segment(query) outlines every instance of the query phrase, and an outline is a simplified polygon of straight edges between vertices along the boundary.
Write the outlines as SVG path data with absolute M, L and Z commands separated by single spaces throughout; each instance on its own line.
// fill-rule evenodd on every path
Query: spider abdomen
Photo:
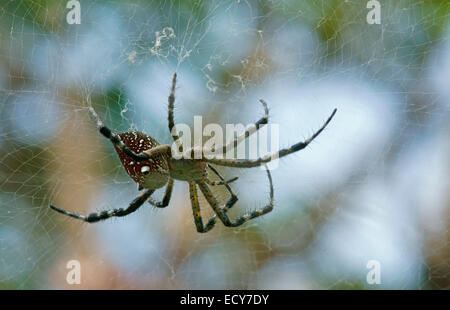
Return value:
M 161 154 L 156 155 L 147 160 L 141 161 L 137 161 L 125 154 L 122 150 L 115 146 L 114 146 L 122 164 L 128 174 L 133 180 L 144 188 L 155 189 L 162 187 L 167 183 L 169 175 L 168 158 Z M 151 137 L 139 131 L 129 131 L 118 134 L 118 136 L 123 143 L 135 153 L 140 153 L 159 145 L 157 141 Z

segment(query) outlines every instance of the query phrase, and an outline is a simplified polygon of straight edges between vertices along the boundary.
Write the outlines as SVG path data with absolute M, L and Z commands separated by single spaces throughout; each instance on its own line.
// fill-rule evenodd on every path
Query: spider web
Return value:
M 145 288 L 230 289 L 329 289 L 344 288 L 449 289 L 449 285 L 450 161 L 449 124 L 450 30 L 448 1 L 381 1 L 381 24 L 367 24 L 367 1 L 143 1 L 81 0 L 81 25 L 67 24 L 67 1 L 5 0 L 0 3 L 0 288 L 90 288 L 113 289 Z M 275 211 L 234 230 L 219 224 L 208 235 L 195 232 L 186 183 L 176 182 L 169 208 L 158 211 L 146 205 L 132 215 L 89 226 L 49 210 L 49 203 L 81 214 L 126 206 L 138 193 L 135 183 L 126 175 L 111 145 L 99 135 L 86 109 L 90 102 L 106 124 L 117 131 L 140 129 L 163 143 L 170 143 L 166 115 L 171 76 L 176 70 L 178 77 L 175 122 L 193 125 L 193 115 L 203 115 L 203 123 L 250 123 L 264 115 L 258 99 L 263 98 L 270 104 L 270 122 L 280 125 L 280 144 L 284 147 L 310 136 L 336 107 L 339 111 L 328 128 L 305 150 L 280 160 L 279 167 L 272 171 L 275 193 Z M 220 169 L 227 177 L 240 176 L 233 186 L 240 200 L 230 213 L 233 217 L 268 203 L 268 180 L 260 169 Z M 67 261 L 78 260 L 82 269 L 80 286 L 66 283 Z M 369 284 L 366 280 L 369 260 L 380 263 L 381 284 Z M 213 189 L 222 202 L 228 197 L 223 189 Z M 212 214 L 202 198 L 204 218 Z M 162 189 L 154 196 L 162 198 Z

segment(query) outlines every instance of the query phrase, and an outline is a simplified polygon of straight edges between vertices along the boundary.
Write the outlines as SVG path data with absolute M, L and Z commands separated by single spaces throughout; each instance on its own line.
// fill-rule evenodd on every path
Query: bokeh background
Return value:
M 381 25 L 366 23 L 367 1 L 316 0 L 256 1 L 145 1 L 81 0 L 81 25 L 68 25 L 66 0 L 1 0 L 0 5 L 0 288 L 17 289 L 247 289 L 448 289 L 450 285 L 449 244 L 450 204 L 450 5 L 448 1 L 381 0 Z M 106 124 L 118 131 L 141 129 L 163 143 L 170 143 L 166 120 L 168 95 L 172 73 L 177 71 L 178 79 L 175 121 L 192 125 L 194 115 L 204 115 L 204 123 L 249 123 L 264 115 L 258 99 L 263 97 L 270 105 L 270 121 L 280 125 L 280 144 L 284 147 L 307 137 L 319 127 L 335 107 L 339 110 L 329 127 L 305 150 L 281 160 L 274 173 L 275 211 L 236 230 L 217 225 L 208 235 L 195 232 L 186 183 L 176 182 L 170 207 L 158 211 L 147 204 L 131 216 L 90 225 L 56 214 L 47 207 L 51 203 L 79 214 L 125 206 L 138 194 L 136 186 L 123 170 L 112 146 L 99 135 L 86 107 L 90 101 Z M 241 199 L 231 214 L 237 215 L 268 202 L 268 183 L 264 172 L 258 169 L 220 169 L 228 177 L 241 177 L 233 186 Z M 81 263 L 81 285 L 66 284 L 67 262 L 74 258 Z M 368 260 L 380 261 L 381 285 L 371 285 L 366 282 Z M 227 198 L 222 188 L 214 189 L 220 199 Z M 205 217 L 211 209 L 203 202 Z

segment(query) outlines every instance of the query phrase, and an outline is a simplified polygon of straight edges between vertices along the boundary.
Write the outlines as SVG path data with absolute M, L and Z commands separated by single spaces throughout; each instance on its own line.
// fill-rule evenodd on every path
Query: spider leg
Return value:
M 203 224 L 202 215 L 201 217 L 199 201 L 197 192 L 196 183 L 194 182 L 189 182 L 189 187 L 190 197 L 192 208 L 194 220 L 197 231 L 201 233 L 205 233 L 212 229 L 215 225 L 217 221 L 217 216 L 215 215 L 211 217 L 208 221 L 206 225 Z
M 232 207 L 235 201 L 230 204 L 227 202 L 224 207 L 220 207 L 218 202 L 205 182 L 199 181 L 197 183 L 200 189 L 208 202 L 219 218 L 223 223 L 226 226 L 236 227 L 241 225 L 250 220 L 263 215 L 272 211 L 273 210 L 274 202 L 273 186 L 270 171 L 266 165 L 266 171 L 269 179 L 270 187 L 270 200 L 269 204 L 259 209 L 250 212 L 232 221 L 226 213 L 226 211 Z
M 248 128 L 247 128 L 245 132 L 226 145 L 222 147 L 222 154 L 226 154 L 228 150 L 235 148 L 243 141 L 262 127 L 266 124 L 268 123 L 269 113 L 268 107 L 266 102 L 262 99 L 260 99 L 265 111 L 265 115 L 263 117 L 253 124 Z
M 151 197 L 149 197 L 148 202 L 152 205 L 158 208 L 163 208 L 167 207 L 171 198 L 172 191 L 174 182 L 175 181 L 171 178 L 170 178 L 167 184 L 164 196 L 161 202 L 157 201 L 156 201 Z
M 91 223 L 97 222 L 112 217 L 122 217 L 134 212 L 141 207 L 144 202 L 153 194 L 154 190 L 147 190 L 141 194 L 132 201 L 126 209 L 120 208 L 108 211 L 103 211 L 99 213 L 92 213 L 88 215 L 81 215 L 70 212 L 56 207 L 50 204 L 50 208 L 62 214 L 81 220 L 86 222 Z
M 113 134 L 111 130 L 103 124 L 103 123 L 95 111 L 92 107 L 89 107 L 89 110 L 92 115 L 95 119 L 100 133 L 105 137 L 111 141 L 115 146 L 127 155 L 133 159 L 137 161 L 141 161 L 146 160 L 150 158 L 150 156 L 143 152 L 142 152 L 138 154 L 133 151 L 123 143 L 117 135 Z
M 235 181 L 239 178 L 238 177 L 234 177 L 234 178 L 228 180 L 218 181 L 212 181 L 206 178 L 205 181 L 208 184 L 212 186 L 221 185 L 226 185 Z
M 311 143 L 326 127 L 330 122 L 338 109 L 334 109 L 331 115 L 318 131 L 317 131 L 308 139 L 302 142 L 292 145 L 291 147 L 280 150 L 279 151 L 254 160 L 225 159 L 221 158 L 211 158 L 209 159 L 202 155 L 203 161 L 223 166 L 242 168 L 256 167 L 271 161 L 276 158 L 280 158 L 303 149 Z
M 203 222 L 200 213 L 200 208 L 198 198 L 197 190 L 195 182 L 189 182 L 189 188 L 195 224 L 198 232 L 206 232 L 212 229 L 217 221 L 217 216 L 215 215 L 210 218 L 205 226 L 203 226 Z M 212 166 L 208 164 L 208 166 L 221 180 L 227 189 L 230 194 L 230 197 L 226 204 L 229 210 L 233 206 L 238 199 L 234 192 L 228 184 L 216 169 Z
M 178 147 L 178 149 L 181 153 L 183 151 L 183 147 L 174 123 L 174 113 L 175 91 L 177 74 L 175 72 L 172 80 L 172 84 L 170 94 L 168 98 L 168 127 L 174 141 Z
M 231 206 L 228 208 L 231 208 L 235 203 L 238 199 L 238 198 L 234 192 L 228 184 L 230 182 L 225 182 L 223 185 L 225 186 L 230 194 L 230 197 L 228 201 L 227 200 L 227 205 Z M 207 163 L 208 168 L 212 170 L 220 179 L 221 181 L 225 181 L 221 174 L 212 166 L 208 164 Z
M 267 104 L 264 100 L 260 99 L 260 101 L 263 105 L 265 112 L 265 116 L 263 117 L 246 129 L 244 133 L 237 137 L 232 141 L 231 141 L 226 145 L 217 147 L 218 149 L 222 148 L 222 154 L 226 154 L 230 150 L 235 148 L 243 141 L 258 130 L 264 125 L 268 123 L 268 113 L 269 113 L 268 109 Z M 185 155 L 190 153 L 190 157 L 194 159 L 194 153 L 196 150 L 195 146 L 185 151 Z M 203 154 L 205 151 L 214 152 L 216 148 L 213 146 L 210 150 L 202 149 Z M 204 157 L 204 154 L 201 155 Z

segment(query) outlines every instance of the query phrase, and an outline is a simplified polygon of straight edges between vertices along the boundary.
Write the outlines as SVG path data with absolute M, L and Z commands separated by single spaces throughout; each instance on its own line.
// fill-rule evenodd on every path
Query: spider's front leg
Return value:
M 88 215 L 82 215 L 70 212 L 56 207 L 50 204 L 50 208 L 62 214 L 90 223 L 92 223 L 107 219 L 111 217 L 122 217 L 132 213 L 142 206 L 143 203 L 153 194 L 154 190 L 147 190 L 140 195 L 131 202 L 128 207 L 124 209 L 120 208 L 107 211 L 103 211 L 98 213 L 92 213 Z
M 320 129 L 315 132 L 310 138 L 304 141 L 296 143 L 290 147 L 279 150 L 279 151 L 254 160 L 228 159 L 221 158 L 217 157 L 208 159 L 203 153 L 202 155 L 203 161 L 206 162 L 222 166 L 241 168 L 248 168 L 260 166 L 271 161 L 276 158 L 280 158 L 301 150 L 305 148 L 323 131 L 333 118 L 337 111 L 335 108 L 332 113 Z

